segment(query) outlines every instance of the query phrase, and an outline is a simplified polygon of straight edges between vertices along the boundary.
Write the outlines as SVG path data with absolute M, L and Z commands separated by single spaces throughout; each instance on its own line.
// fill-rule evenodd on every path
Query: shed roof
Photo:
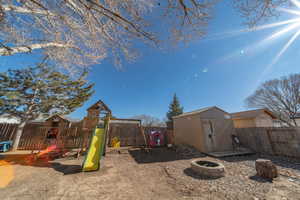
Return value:
M 246 119 L 255 118 L 262 114 L 263 113 L 265 113 L 271 116 L 271 118 L 275 119 L 277 118 L 272 112 L 267 109 L 257 109 L 255 110 L 251 110 L 239 112 L 233 113 L 230 114 L 232 119 Z
M 219 110 L 225 113 L 228 113 L 226 112 L 225 111 L 221 109 L 216 106 L 210 106 L 212 107 L 207 107 L 200 109 L 189 112 L 187 112 L 177 116 L 174 116 L 173 119 L 179 118 L 187 116 L 189 116 L 197 114 L 208 111 L 208 110 L 213 109 L 214 109 L 214 108 Z

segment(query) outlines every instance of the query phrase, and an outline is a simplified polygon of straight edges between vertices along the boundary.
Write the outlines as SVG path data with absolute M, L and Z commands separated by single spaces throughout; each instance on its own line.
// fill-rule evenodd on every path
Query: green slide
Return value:
M 82 170 L 85 172 L 98 170 L 100 167 L 100 160 L 103 154 L 104 154 L 105 146 L 105 141 L 106 133 L 108 130 L 108 120 L 107 120 L 104 128 L 96 128 L 92 136 L 88 152 L 83 163 L 83 165 Z

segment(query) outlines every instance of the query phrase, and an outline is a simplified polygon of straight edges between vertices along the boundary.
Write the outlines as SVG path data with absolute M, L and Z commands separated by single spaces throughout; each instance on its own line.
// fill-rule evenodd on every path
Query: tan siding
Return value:
M 255 120 L 253 119 L 233 119 L 234 127 L 237 128 L 244 128 L 253 127 L 257 126 L 255 124 Z
M 266 114 L 267 113 L 263 113 L 261 114 L 255 119 L 256 127 L 273 127 L 273 120 L 270 115 Z
M 201 132 L 202 130 L 200 122 L 200 118 L 197 114 L 192 116 L 187 116 L 179 118 L 174 119 L 174 132 L 175 144 L 185 144 L 193 146 L 199 150 L 204 152 L 205 148 L 203 145 L 203 139 L 201 136 Z

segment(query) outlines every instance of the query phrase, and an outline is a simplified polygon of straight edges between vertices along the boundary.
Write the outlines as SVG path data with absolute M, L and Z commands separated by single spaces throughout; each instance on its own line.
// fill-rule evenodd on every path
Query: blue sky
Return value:
M 235 112 L 247 109 L 244 104 L 244 99 L 253 92 L 262 81 L 283 76 L 292 73 L 300 73 L 298 58 L 300 54 L 300 41 L 295 41 L 282 56 L 277 63 L 267 70 L 265 70 L 292 35 L 287 34 L 280 38 L 262 46 L 257 45 L 259 41 L 267 37 L 278 28 L 240 34 L 233 37 L 220 38 L 225 32 L 247 28 L 243 23 L 243 19 L 239 15 L 227 2 L 223 0 L 214 11 L 214 17 L 210 22 L 206 38 L 192 42 L 188 46 L 163 51 L 144 46 L 139 49 L 141 55 L 135 63 L 123 63 L 122 70 L 117 69 L 109 60 L 104 60 L 101 64 L 93 66 L 88 79 L 95 84 L 95 94 L 83 106 L 70 115 L 79 119 L 86 115 L 86 109 L 99 99 L 103 100 L 111 109 L 116 117 L 126 118 L 141 114 L 151 115 L 163 119 L 175 91 L 185 111 L 190 111 L 204 107 L 216 105 L 228 112 Z M 38 56 L 26 54 L 9 57 L 0 57 L 0 70 L 3 71 L 10 67 L 23 66 L 36 60 Z M 251 46 L 256 48 L 247 48 Z

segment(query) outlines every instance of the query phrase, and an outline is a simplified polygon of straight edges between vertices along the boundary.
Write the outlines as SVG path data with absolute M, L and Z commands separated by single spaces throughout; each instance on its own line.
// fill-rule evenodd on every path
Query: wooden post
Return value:
M 142 126 L 140 126 L 141 133 L 142 133 L 144 138 L 146 150 L 146 152 L 149 152 L 149 149 L 147 141 L 146 136 L 144 132 L 144 130 Z
M 14 137 L 13 147 L 13 151 L 16 151 L 19 145 L 20 140 L 23 132 L 23 130 L 25 126 L 26 122 L 20 122 L 22 123 L 18 126 L 15 138 Z

